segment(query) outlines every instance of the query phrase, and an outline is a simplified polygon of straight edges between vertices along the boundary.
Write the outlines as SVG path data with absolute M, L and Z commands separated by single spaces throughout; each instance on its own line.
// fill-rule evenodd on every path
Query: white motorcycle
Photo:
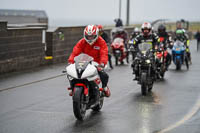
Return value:
M 73 106 L 73 110 L 75 117 L 79 120 L 83 120 L 85 116 L 86 110 L 91 109 L 94 111 L 100 111 L 103 105 L 104 97 L 103 89 L 101 88 L 100 87 L 102 83 L 98 74 L 97 67 L 96 67 L 98 63 L 94 62 L 92 57 L 86 54 L 82 54 L 74 58 L 75 63 L 71 64 L 66 67 L 66 71 L 64 71 L 67 75 L 67 77 L 71 85 L 72 92 Z

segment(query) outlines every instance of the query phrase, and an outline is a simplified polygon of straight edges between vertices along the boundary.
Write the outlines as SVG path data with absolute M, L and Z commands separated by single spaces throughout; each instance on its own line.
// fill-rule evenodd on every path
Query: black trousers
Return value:
M 199 50 L 200 42 L 200 40 L 197 40 L 197 52 Z
M 110 53 L 108 53 L 108 59 L 110 68 L 113 68 L 112 63 L 111 57 L 112 59 L 112 57 Z
M 105 88 L 107 85 L 109 78 L 108 74 L 103 70 L 99 71 L 98 72 L 98 73 L 102 82 L 102 88 Z

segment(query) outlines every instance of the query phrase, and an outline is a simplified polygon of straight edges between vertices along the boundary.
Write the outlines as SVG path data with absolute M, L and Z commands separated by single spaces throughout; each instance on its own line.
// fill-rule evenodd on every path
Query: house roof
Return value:
M 26 17 L 26 16 L 30 17 L 43 18 L 48 18 L 48 17 L 45 11 L 41 10 L 15 10 L 11 9 L 13 10 L 7 9 L 0 9 L 0 16 L 22 16 Z

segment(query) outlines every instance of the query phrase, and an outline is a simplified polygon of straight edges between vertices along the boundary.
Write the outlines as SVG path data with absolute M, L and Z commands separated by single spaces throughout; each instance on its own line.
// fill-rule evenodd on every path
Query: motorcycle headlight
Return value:
M 69 75 L 67 75 L 68 80 L 70 80 L 70 81 L 74 79 L 75 78 Z
M 148 58 L 146 61 L 147 65 L 148 64 L 151 62 Z

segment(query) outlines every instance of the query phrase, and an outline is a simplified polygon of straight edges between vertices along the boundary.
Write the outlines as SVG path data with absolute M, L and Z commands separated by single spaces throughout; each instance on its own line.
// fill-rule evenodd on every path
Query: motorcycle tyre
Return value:
M 146 96 L 147 92 L 147 88 L 146 84 L 147 74 L 146 73 L 142 73 L 141 76 L 141 91 L 142 95 Z
M 86 112 L 86 103 L 84 103 L 84 97 L 83 88 L 81 87 L 75 87 L 75 91 L 73 97 L 73 110 L 75 117 L 79 120 L 83 120 L 85 116 Z
M 99 96 L 100 96 L 99 102 L 96 106 L 91 109 L 94 111 L 99 112 L 103 106 L 104 98 L 103 92 L 99 92 Z

